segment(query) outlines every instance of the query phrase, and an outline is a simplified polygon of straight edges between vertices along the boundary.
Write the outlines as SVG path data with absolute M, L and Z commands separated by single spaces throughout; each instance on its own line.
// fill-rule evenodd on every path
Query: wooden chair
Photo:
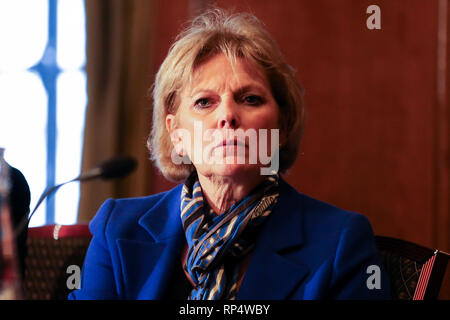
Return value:
M 394 299 L 405 300 L 434 300 L 438 297 L 450 255 L 444 252 L 424 247 L 404 240 L 389 237 L 379 236 L 375 236 L 376 244 L 383 264 L 390 277 L 392 295 Z
M 65 300 L 71 291 L 67 286 L 67 279 L 71 275 L 67 273 L 67 268 L 71 265 L 77 265 L 81 268 L 84 260 L 85 254 L 91 239 L 91 235 L 87 225 L 81 224 L 76 225 L 49 225 L 41 227 L 29 228 L 27 244 L 28 250 L 25 266 L 25 276 L 22 286 L 24 299 L 33 300 Z

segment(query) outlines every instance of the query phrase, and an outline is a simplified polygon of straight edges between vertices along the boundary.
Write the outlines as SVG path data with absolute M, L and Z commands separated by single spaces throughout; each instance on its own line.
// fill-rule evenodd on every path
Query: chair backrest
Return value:
M 83 224 L 78 225 L 49 225 L 41 227 L 29 228 L 27 242 L 28 250 L 26 261 L 25 277 L 23 283 L 23 296 L 25 299 L 40 300 L 67 300 L 67 296 L 72 290 L 67 287 L 68 271 L 68 266 L 75 265 L 81 269 L 86 251 L 91 239 L 91 235 L 87 225 Z
M 408 300 L 430 300 L 437 299 L 444 276 L 450 255 L 444 252 L 424 247 L 408 241 L 389 237 L 379 236 L 375 236 L 376 242 L 382 262 L 390 278 L 393 299 Z

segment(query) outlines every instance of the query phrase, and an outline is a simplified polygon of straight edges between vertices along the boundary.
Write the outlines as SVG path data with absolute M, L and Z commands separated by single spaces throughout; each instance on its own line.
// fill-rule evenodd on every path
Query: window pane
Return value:
M 46 130 L 47 108 L 47 96 L 40 77 L 32 72 L 20 72 L 0 73 L 0 145 L 6 148 L 5 157 L 9 164 L 21 171 L 29 184 L 31 193 L 31 203 L 30 210 L 32 210 L 40 195 L 46 187 Z M 45 203 L 43 203 L 30 221 L 30 227 L 45 224 Z
M 47 43 L 48 31 L 48 0 L 0 0 L 0 71 L 11 70 L 24 70 L 36 64 L 41 58 Z
M 85 27 L 84 4 L 84 0 L 59 0 L 58 5 L 58 11 L 57 26 L 58 30 L 57 35 L 57 63 L 61 69 L 77 69 L 83 67 L 85 63 Z
M 65 182 L 72 179 L 80 174 L 81 166 L 81 157 L 83 137 L 85 112 L 87 100 L 86 87 L 86 77 L 83 71 L 72 71 L 68 72 L 64 72 L 58 77 L 57 84 L 57 129 L 58 127 L 57 144 L 56 177 L 57 183 Z M 55 217 L 56 223 L 65 224 L 71 224 L 76 223 L 80 190 L 79 189 L 79 183 L 71 183 L 61 188 L 56 195 L 55 202 Z

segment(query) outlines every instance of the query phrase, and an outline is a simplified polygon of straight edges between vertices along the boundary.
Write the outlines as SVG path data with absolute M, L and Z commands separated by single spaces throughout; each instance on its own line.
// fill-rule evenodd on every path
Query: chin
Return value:
M 223 163 L 225 164 L 218 164 L 211 166 L 210 170 L 212 175 L 227 177 L 225 176 L 231 177 L 241 175 L 246 175 L 250 174 L 251 175 L 255 173 L 255 172 L 259 172 L 259 166 L 252 164 L 254 165 L 246 164 L 239 164 L 235 163 L 233 164 L 229 164 Z

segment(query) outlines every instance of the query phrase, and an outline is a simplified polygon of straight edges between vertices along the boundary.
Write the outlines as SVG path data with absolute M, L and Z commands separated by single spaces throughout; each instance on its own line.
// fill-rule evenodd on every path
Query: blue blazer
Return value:
M 299 193 L 280 178 L 280 195 L 278 203 L 263 226 L 236 299 L 271 299 L 275 300 L 294 299 L 390 299 L 389 281 L 380 264 L 370 223 L 363 215 L 346 211 Z M 180 204 L 181 184 L 170 191 L 142 198 L 113 200 L 109 199 L 102 205 L 90 226 L 93 237 L 87 252 L 82 270 L 81 288 L 69 294 L 69 299 L 162 299 L 176 267 L 181 266 L 181 251 L 186 242 L 180 218 Z M 370 265 L 380 266 L 381 273 L 368 269 Z M 376 284 L 377 278 L 380 289 L 368 287 L 367 283 Z

